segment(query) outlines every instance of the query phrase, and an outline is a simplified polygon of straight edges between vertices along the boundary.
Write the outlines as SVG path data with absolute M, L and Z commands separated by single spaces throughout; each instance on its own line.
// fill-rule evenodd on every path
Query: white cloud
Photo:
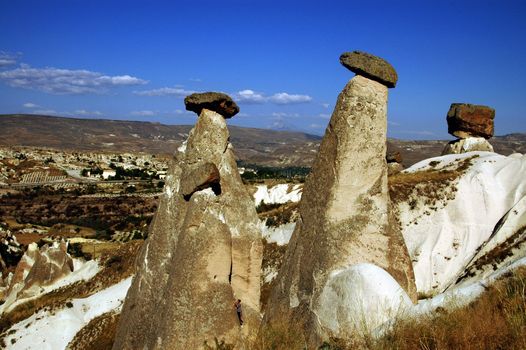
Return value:
M 397 130 L 396 133 L 410 134 L 422 136 L 431 136 L 435 135 L 435 133 L 430 131 L 424 130 Z
M 21 54 L 13 54 L 1 51 L 0 52 L 0 67 L 5 67 L 16 64 L 17 60 L 20 55 Z
M 187 80 L 194 82 L 202 82 L 202 79 L 198 78 L 190 78 Z
M 23 103 L 23 107 L 28 108 L 40 108 L 40 106 L 36 104 L 29 102 L 24 104 Z
M 310 124 L 309 127 L 313 129 L 319 129 L 324 127 L 324 125 L 318 124 L 312 123 L 314 124 Z
M 195 93 L 195 91 L 190 90 L 186 90 L 181 87 L 162 87 L 164 88 L 152 89 L 153 90 L 134 91 L 134 94 L 141 96 L 168 96 L 181 97 L 185 97 L 191 94 Z
M 140 111 L 133 111 L 132 110 L 131 115 L 136 116 L 154 116 L 156 113 L 154 111 L 146 110 L 142 110 Z
M 271 114 L 273 115 L 271 116 L 276 117 L 280 117 L 284 118 L 289 117 L 299 117 L 299 114 L 297 113 L 289 113 L 279 112 L 275 112 Z
M 293 94 L 285 93 L 287 92 L 276 93 L 270 96 L 265 96 L 265 94 L 257 92 L 253 90 L 249 89 L 245 89 L 233 94 L 233 98 L 239 103 L 254 104 L 258 104 L 267 102 L 271 102 L 277 104 L 289 104 L 306 103 L 311 101 L 313 98 L 307 95 Z
M 387 123 L 388 125 L 395 126 L 400 126 L 401 124 L 397 122 L 389 121 L 388 119 Z
M 331 115 L 329 114 L 324 113 L 320 113 L 318 116 L 321 118 L 328 119 L 330 119 Z
M 177 108 L 174 112 L 175 114 L 182 115 L 195 115 L 195 113 L 190 111 L 178 109 Z
M 118 86 L 139 85 L 148 83 L 147 81 L 127 75 L 117 76 L 112 76 L 104 75 L 100 73 L 86 70 L 78 70 L 60 69 L 51 67 L 43 68 L 34 68 L 23 63 L 19 68 L 0 72 L 0 79 L 10 86 L 15 87 L 38 90 L 48 93 L 57 94 L 73 94 L 96 93 L 102 93 L 106 92 L 108 88 Z
M 82 109 L 78 110 L 76 110 L 72 113 L 69 113 L 74 115 L 91 116 L 100 116 L 103 114 L 99 111 L 90 111 Z
M 239 102 L 241 103 L 254 104 L 263 103 L 265 102 L 267 98 L 262 94 L 249 89 L 245 89 L 238 92 L 234 94 L 234 99 Z
M 328 103 L 324 103 L 320 104 L 325 108 L 328 109 L 330 106 L 330 104 Z
M 277 93 L 273 95 L 268 99 L 272 102 L 273 102 L 277 104 L 293 104 L 310 102 L 313 98 L 307 95 L 293 94 L 289 94 L 285 92 L 281 92 L 283 93 Z

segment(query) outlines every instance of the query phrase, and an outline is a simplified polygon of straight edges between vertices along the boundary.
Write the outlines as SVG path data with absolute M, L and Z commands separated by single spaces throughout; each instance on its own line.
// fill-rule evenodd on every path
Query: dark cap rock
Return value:
M 230 118 L 239 112 L 239 108 L 235 102 L 227 95 L 223 93 L 213 92 L 207 92 L 203 93 L 195 93 L 186 97 L 184 101 L 186 109 L 194 112 L 199 115 L 203 109 L 209 109 L 222 115 L 226 119 Z
M 487 139 L 491 138 L 494 133 L 494 124 L 495 110 L 487 106 L 461 103 L 452 103 L 447 115 L 448 131 L 450 134 L 459 138 L 474 137 L 483 137 Z
M 345 52 L 340 57 L 340 63 L 347 68 L 356 74 L 363 76 L 381 83 L 389 88 L 395 88 L 398 78 L 396 71 L 388 62 L 381 58 L 361 51 L 354 51 L 352 52 Z

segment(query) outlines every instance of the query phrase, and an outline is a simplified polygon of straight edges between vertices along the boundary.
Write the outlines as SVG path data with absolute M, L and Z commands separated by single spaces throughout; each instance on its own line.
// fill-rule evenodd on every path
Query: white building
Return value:
M 105 169 L 102 174 L 102 178 L 106 180 L 110 177 L 115 177 L 116 175 L 116 171 L 113 169 Z

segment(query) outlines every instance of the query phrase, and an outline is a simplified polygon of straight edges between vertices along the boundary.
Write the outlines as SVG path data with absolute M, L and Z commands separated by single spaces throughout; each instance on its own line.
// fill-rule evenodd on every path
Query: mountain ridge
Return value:
M 171 154 L 183 143 L 192 127 L 191 125 L 169 125 L 156 122 L 103 119 L 88 119 L 72 117 L 38 115 L 32 114 L 0 114 L 0 145 L 51 148 L 62 150 L 104 152 L 139 152 L 155 154 Z M 246 162 L 269 166 L 310 166 L 317 152 L 322 137 L 298 131 L 284 131 L 234 126 L 230 125 L 232 143 L 235 148 L 237 157 Z M 404 165 L 408 166 L 429 157 L 440 155 L 448 140 L 404 140 L 389 138 L 388 143 L 389 152 L 399 151 L 404 159 Z M 489 139 L 497 152 L 507 155 L 515 152 L 526 153 L 526 133 L 514 133 Z

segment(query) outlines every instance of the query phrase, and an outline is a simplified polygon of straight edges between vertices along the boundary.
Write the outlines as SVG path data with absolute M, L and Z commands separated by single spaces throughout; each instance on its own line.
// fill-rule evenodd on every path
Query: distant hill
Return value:
M 138 121 L 127 121 L 100 119 L 86 119 L 17 114 L 15 115 L 0 115 L 0 145 L 43 147 L 65 150 L 122 152 L 142 152 L 156 154 L 171 154 L 178 148 L 187 137 L 192 125 L 165 125 L 157 123 Z M 289 165 L 308 166 L 314 159 L 321 137 L 298 132 L 280 131 L 229 126 L 231 137 L 237 156 L 244 161 L 272 166 L 285 166 Z
M 0 115 L 0 145 L 9 146 L 25 146 L 51 148 L 63 150 L 122 152 L 142 152 L 156 154 L 171 154 L 185 140 L 192 126 L 188 125 L 167 125 L 149 122 L 99 119 L 86 119 L 17 114 L 15 115 Z M 310 166 L 317 152 L 321 137 L 299 132 L 283 131 L 229 126 L 232 141 L 237 156 L 243 161 L 271 166 Z M 439 155 L 447 141 L 413 141 L 389 139 L 388 146 L 390 151 L 401 151 L 406 166 L 423 159 Z M 515 152 L 526 153 L 526 134 L 519 133 L 494 138 L 490 140 L 498 153 L 507 154 Z

